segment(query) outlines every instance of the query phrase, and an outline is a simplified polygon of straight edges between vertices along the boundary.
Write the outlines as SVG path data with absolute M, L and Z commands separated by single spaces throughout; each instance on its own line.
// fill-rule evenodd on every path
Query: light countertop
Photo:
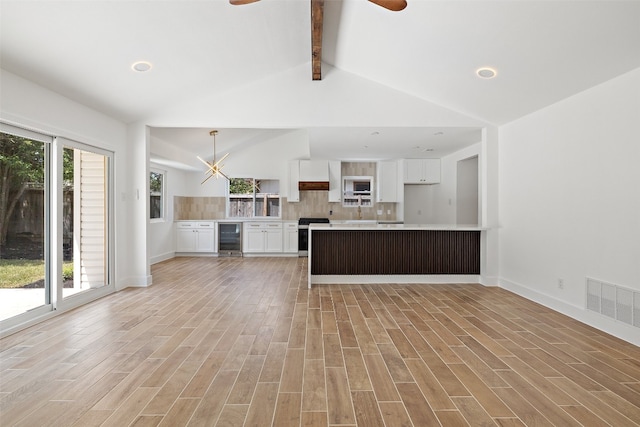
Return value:
M 310 230 L 393 230 L 435 230 L 458 231 L 479 231 L 486 230 L 486 228 L 475 225 L 438 224 L 409 224 L 377 223 L 374 221 L 363 221 L 361 222 L 354 221 L 350 222 L 325 224 L 312 223 L 309 227 Z

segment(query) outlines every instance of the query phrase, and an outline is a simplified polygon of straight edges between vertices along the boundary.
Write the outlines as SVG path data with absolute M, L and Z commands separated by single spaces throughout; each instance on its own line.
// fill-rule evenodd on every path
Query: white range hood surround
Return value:
M 328 160 L 299 160 L 299 169 L 300 173 L 299 180 L 301 182 L 329 182 L 329 164 Z

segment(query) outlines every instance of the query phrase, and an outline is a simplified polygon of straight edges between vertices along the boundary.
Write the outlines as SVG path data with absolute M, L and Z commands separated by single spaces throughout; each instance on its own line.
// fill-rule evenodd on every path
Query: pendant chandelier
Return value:
M 210 162 L 204 160 L 198 156 L 197 158 L 204 164 L 208 167 L 205 173 L 206 177 L 201 184 L 203 184 L 211 178 L 215 176 L 217 180 L 221 176 L 229 180 L 228 176 L 224 174 L 221 170 L 224 165 L 221 164 L 230 153 L 225 154 L 220 160 L 216 161 L 216 134 L 219 132 L 216 130 L 210 131 L 210 135 L 213 136 L 213 160 Z

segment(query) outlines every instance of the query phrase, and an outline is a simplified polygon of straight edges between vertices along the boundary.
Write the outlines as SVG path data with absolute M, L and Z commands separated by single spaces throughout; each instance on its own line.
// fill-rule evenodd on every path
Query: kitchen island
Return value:
M 479 281 L 481 262 L 481 240 L 483 228 L 476 226 L 385 224 L 360 223 L 355 222 L 340 224 L 312 224 L 309 229 L 309 288 L 313 284 L 334 283 L 475 283 Z

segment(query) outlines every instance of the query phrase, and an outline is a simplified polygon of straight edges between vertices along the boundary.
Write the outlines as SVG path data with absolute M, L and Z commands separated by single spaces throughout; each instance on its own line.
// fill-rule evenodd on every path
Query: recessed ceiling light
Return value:
M 477 69 L 476 73 L 480 78 L 490 79 L 496 76 L 497 74 L 496 70 L 491 68 L 485 67 Z
M 139 72 L 144 72 L 148 71 L 152 68 L 152 64 L 148 62 L 144 61 L 139 61 L 134 63 L 131 67 L 134 71 Z

